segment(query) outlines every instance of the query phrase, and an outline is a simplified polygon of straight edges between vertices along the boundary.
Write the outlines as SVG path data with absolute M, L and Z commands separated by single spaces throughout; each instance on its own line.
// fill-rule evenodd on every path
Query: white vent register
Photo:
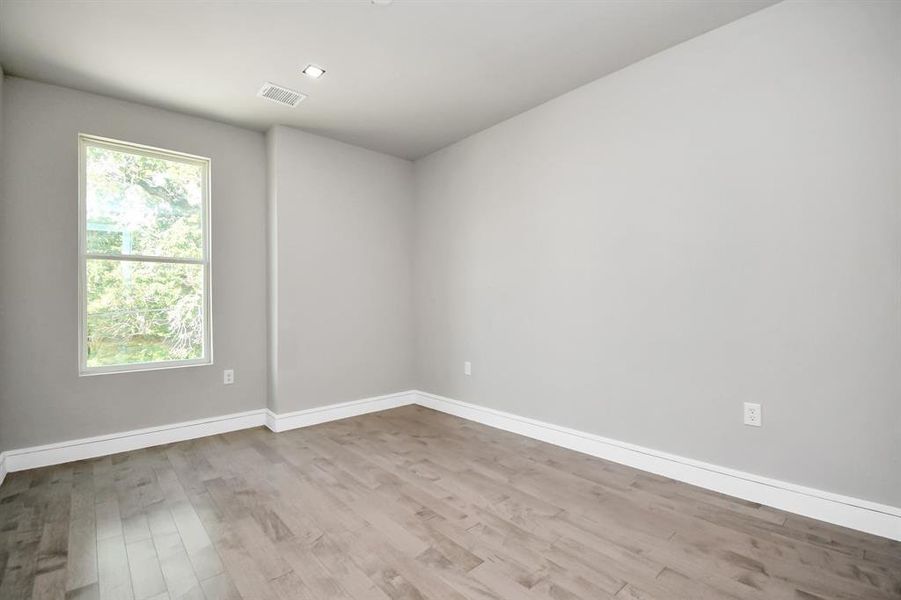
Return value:
M 266 82 L 258 92 L 258 96 L 280 104 L 295 107 L 307 97 L 304 94 L 269 82 Z

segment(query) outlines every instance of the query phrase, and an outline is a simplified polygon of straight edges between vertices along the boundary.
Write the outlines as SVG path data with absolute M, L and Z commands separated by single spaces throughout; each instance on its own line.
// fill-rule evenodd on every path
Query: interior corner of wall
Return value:
M 267 407 L 273 412 L 277 411 L 278 405 L 278 240 L 278 187 L 277 148 L 278 125 L 268 128 L 265 135 L 266 157 L 267 241 L 267 365 Z

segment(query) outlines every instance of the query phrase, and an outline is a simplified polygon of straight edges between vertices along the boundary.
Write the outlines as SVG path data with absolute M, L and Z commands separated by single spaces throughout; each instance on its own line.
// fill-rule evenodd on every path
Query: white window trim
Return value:
M 78 138 L 78 287 L 78 371 L 80 376 L 160 370 L 176 368 L 213 365 L 213 359 L 211 262 L 210 258 L 211 238 L 210 226 L 211 216 L 211 159 L 205 157 L 108 138 L 79 133 Z M 87 291 L 86 268 L 88 258 L 175 263 L 202 264 L 204 273 L 204 327 L 203 356 L 197 359 L 162 361 L 95 367 L 87 367 Z M 203 243 L 202 259 L 165 258 L 136 255 L 108 255 L 88 253 L 86 242 L 86 149 L 88 145 L 96 146 L 198 165 L 203 169 L 202 194 L 203 198 L 201 219 Z

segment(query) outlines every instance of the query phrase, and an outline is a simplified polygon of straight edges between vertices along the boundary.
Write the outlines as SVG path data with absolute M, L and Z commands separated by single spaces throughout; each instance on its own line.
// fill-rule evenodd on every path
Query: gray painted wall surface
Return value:
M 0 66 L 0 230 L 2 230 L 2 225 L 7 219 L 4 198 L 4 189 L 3 185 L 4 173 L 4 155 L 3 148 L 4 142 L 3 127 L 4 117 L 4 87 L 5 81 L 3 69 Z M 0 256 L 0 282 L 6 281 L 6 276 L 4 263 Z M 7 448 L 4 438 L 3 428 L 0 425 L 0 452 Z M 2 329 L 0 329 L 0 344 L 2 344 L 5 338 Z M 3 306 L 0 302 L 0 319 L 2 319 L 3 311 Z M 2 407 L 0 404 L 0 422 L 3 418 Z
M 416 387 L 646 446 L 827 490 L 901 506 L 901 173 L 899 157 L 901 91 L 901 4 L 783 3 L 624 69 L 412 164 L 281 126 L 263 135 L 204 120 L 20 79 L 5 79 L 0 106 L 0 451 L 264 407 L 286 412 Z M 216 366 L 78 378 L 76 346 L 77 132 L 81 131 L 209 156 L 213 159 L 213 317 Z M 763 402 L 764 428 L 741 426 L 741 402 Z M 221 369 L 236 368 L 236 385 L 222 386 Z M 473 376 L 462 376 L 463 360 L 473 360 Z
M 271 387 L 273 411 L 286 412 L 406 390 L 413 388 L 412 247 L 413 183 L 411 162 L 285 127 L 276 127 L 268 133 L 270 209 L 278 215 L 270 224 L 276 264 L 269 267 L 277 274 L 270 282 L 270 333 L 276 333 Z
M 7 78 L 4 95 L 2 210 L 0 221 L 0 336 L 0 440 L 6 450 L 260 408 L 266 406 L 266 251 L 265 154 L 262 134 L 200 119 L 27 80 Z M 77 355 L 77 133 L 93 134 L 212 157 L 212 251 L 214 365 L 138 373 L 78 377 Z M 236 384 L 223 386 L 222 369 L 235 368 Z
M 899 150 L 901 3 L 782 3 L 651 57 L 416 162 L 417 202 L 415 261 L 419 386 L 427 391 L 770 477 L 901 506 L 901 154 Z M 742 426 L 743 401 L 763 403 L 763 428 Z M 473 361 L 473 376 L 463 376 L 462 361 Z

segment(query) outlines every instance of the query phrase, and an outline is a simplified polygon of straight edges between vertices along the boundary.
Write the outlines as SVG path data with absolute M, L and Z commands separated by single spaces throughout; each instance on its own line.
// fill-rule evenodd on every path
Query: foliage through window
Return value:
M 81 372 L 89 373 L 210 363 L 208 225 L 209 163 L 207 159 L 80 135 Z

